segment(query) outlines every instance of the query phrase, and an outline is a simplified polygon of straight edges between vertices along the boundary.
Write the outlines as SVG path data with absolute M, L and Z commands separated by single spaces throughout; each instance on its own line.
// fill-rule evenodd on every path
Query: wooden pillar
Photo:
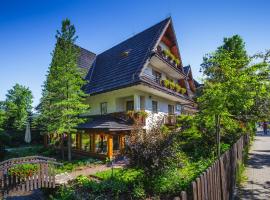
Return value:
M 94 153 L 95 153 L 96 149 L 96 145 L 94 144 L 96 144 L 95 139 L 96 141 L 96 134 L 94 133 L 92 134 L 91 135 L 91 152 Z
M 79 148 L 77 149 L 82 149 L 81 140 L 81 134 L 83 133 L 78 133 L 78 142 Z
M 113 155 L 113 136 L 112 135 L 108 135 L 107 144 L 107 157 L 110 159 L 112 159 Z
M 120 150 L 123 151 L 125 147 L 125 135 L 120 135 Z

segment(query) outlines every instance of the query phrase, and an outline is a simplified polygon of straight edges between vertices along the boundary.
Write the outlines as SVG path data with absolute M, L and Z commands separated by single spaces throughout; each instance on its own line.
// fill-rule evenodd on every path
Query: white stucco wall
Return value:
M 151 124 L 163 118 L 162 116 L 168 114 L 168 105 L 175 105 L 175 114 L 182 114 L 176 110 L 176 102 L 166 99 L 160 97 L 153 94 L 147 92 L 134 89 L 132 87 L 128 88 L 122 89 L 115 91 L 97 95 L 88 97 L 86 102 L 90 105 L 91 109 L 89 115 L 101 115 L 100 104 L 103 102 L 107 102 L 107 113 L 120 112 L 126 111 L 126 101 L 134 100 L 134 110 L 140 110 L 140 96 L 143 96 L 145 101 L 144 102 L 145 111 L 148 112 L 148 117 L 146 120 L 146 128 L 150 128 Z M 158 101 L 158 113 L 152 113 L 152 101 Z

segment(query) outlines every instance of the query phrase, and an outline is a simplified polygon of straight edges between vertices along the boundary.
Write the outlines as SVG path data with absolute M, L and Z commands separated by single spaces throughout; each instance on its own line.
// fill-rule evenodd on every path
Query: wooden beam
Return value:
M 107 157 L 110 159 L 112 159 L 113 155 L 113 136 L 112 135 L 108 135 L 107 144 Z
M 125 146 L 125 135 L 120 135 L 120 151 L 124 150 Z

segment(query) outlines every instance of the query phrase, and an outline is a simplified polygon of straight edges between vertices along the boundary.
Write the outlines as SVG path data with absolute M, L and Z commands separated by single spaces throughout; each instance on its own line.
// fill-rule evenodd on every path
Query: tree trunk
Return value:
M 62 160 L 66 159 L 65 158 L 64 153 L 64 136 L 65 135 L 61 134 L 61 150 Z
M 71 133 L 68 133 L 68 161 L 71 161 L 72 160 L 71 149 Z
M 217 147 L 217 158 L 221 157 L 220 156 L 220 115 L 215 115 L 216 130 Z

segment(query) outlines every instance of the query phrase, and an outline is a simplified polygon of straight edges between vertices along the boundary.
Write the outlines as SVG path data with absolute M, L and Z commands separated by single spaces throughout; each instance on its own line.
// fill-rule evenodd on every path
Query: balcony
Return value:
M 172 126 L 176 125 L 177 121 L 177 116 L 174 114 L 171 114 L 164 116 L 164 122 L 163 123 L 168 126 Z
M 131 124 L 135 124 L 143 126 L 147 125 L 146 124 L 146 119 L 148 114 L 144 111 L 129 111 L 125 112 L 119 112 L 111 113 L 112 116 L 119 119 L 129 122 Z
M 164 72 L 165 72 L 170 76 L 173 78 L 177 79 L 182 78 L 184 79 L 186 76 L 183 71 L 182 65 L 179 59 L 174 56 L 173 54 L 166 50 L 161 50 L 159 47 L 157 50 L 153 52 L 153 56 L 151 58 L 150 62 L 155 68 L 159 69 Z
M 142 77 L 143 79 L 151 81 L 151 83 L 155 84 L 162 88 L 163 89 L 168 91 L 177 95 L 181 95 L 188 96 L 187 93 L 186 89 L 181 87 L 180 85 L 171 81 L 167 80 L 162 80 L 162 79 L 152 75 L 148 74 L 143 74 Z

